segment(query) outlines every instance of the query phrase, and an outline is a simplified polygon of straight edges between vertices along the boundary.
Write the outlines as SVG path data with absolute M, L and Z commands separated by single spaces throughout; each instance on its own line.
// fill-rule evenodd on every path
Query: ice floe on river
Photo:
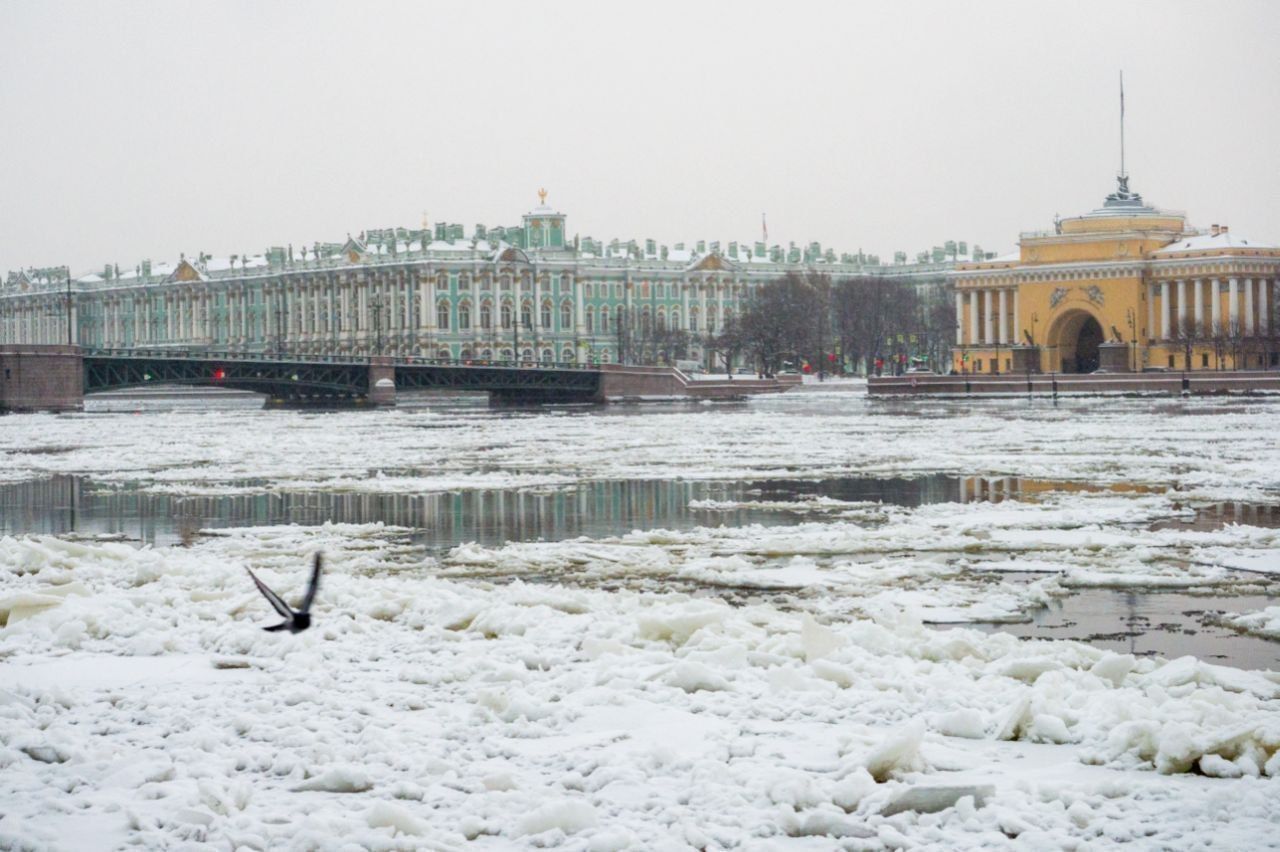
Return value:
M 786 516 L 786 524 L 633 530 L 567 540 L 430 548 L 405 529 L 375 523 L 209 530 L 174 548 L 34 535 L 0 538 L 0 848 L 479 849 L 554 847 L 574 850 L 988 848 L 1262 848 L 1280 823 L 1280 674 L 1217 666 L 1192 657 L 1163 660 L 973 629 L 963 622 L 1013 620 L 1078 588 L 1178 589 L 1189 595 L 1273 584 L 1280 530 L 1242 524 L 1195 527 L 1197 501 L 1277 499 L 1276 404 L 1251 400 L 1042 405 L 879 404 L 820 392 L 735 407 L 536 414 L 427 409 L 347 414 L 191 410 L 131 415 L 28 416 L 0 419 L 0 480 L 68 474 L 177 494 L 326 489 L 387 493 L 497 487 L 566 488 L 597 479 L 797 479 L 938 473 L 1151 486 L 1129 492 L 1049 490 L 1017 500 L 899 506 L 810 495 L 699 501 L 709 515 L 743 509 Z M 261 632 L 275 618 L 247 578 L 245 565 L 296 604 L 315 548 L 328 556 L 312 629 L 296 636 Z M 1267 636 L 1278 615 L 1275 608 L 1220 616 L 1237 629 Z
M 10 419 L 0 431 L 0 479 L 12 481 L 61 474 L 84 474 L 104 483 L 138 483 L 145 487 L 192 494 L 314 488 L 413 493 L 447 489 L 552 486 L 588 479 L 744 479 L 911 475 L 940 472 L 961 475 L 1014 476 L 1093 483 L 1142 483 L 1179 487 L 1188 499 L 1274 499 L 1280 450 L 1273 436 L 1278 404 L 1267 400 L 1193 400 L 1165 403 L 1122 399 L 1027 403 L 1019 401 L 886 403 L 847 393 L 806 393 L 729 406 L 636 410 L 620 405 L 599 412 L 495 413 L 475 407 L 342 413 L 261 412 L 243 409 L 150 411 L 143 414 L 33 415 Z
M 166 550 L 38 537 L 0 539 L 0 579 L 6 591 L 59 600 L 0 629 L 0 842 L 42 848 L 135 844 L 170 849 L 192 841 L 247 848 L 503 848 L 510 843 L 588 849 L 892 847 L 918 842 L 948 847 L 1068 848 L 1125 841 L 1176 847 L 1209 836 L 1237 849 L 1253 844 L 1280 818 L 1280 676 L 1179 659 L 1163 663 L 1088 647 L 922 625 L 909 588 L 854 617 L 658 590 L 442 577 L 396 530 L 378 525 L 239 529 Z M 779 570 L 806 584 L 815 578 L 816 530 L 770 529 L 635 533 L 613 541 L 511 546 L 491 555 L 513 568 L 638 566 L 675 573 L 691 563 L 711 573 L 756 572 L 748 558 L 793 549 Z M 242 570 L 249 564 L 291 601 L 302 591 L 309 548 L 330 554 L 313 629 L 296 637 L 260 631 L 270 614 Z M 443 565 L 478 564 L 488 550 L 457 548 Z M 855 551 L 853 532 L 829 537 L 828 552 Z M 856 583 L 869 583 L 880 567 L 859 563 Z

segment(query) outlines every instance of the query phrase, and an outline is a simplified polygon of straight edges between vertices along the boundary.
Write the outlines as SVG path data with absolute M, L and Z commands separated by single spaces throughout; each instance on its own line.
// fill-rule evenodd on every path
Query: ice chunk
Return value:
M 566 834 L 572 834 L 598 825 L 598 818 L 595 810 L 590 803 L 579 799 L 560 799 L 549 802 L 526 814 L 515 823 L 515 836 L 523 836 L 537 834 L 554 829 L 559 829 Z
M 669 670 L 664 678 L 664 682 L 690 693 L 701 690 L 713 691 L 731 690 L 731 685 L 725 678 L 709 667 L 701 663 L 686 660 L 678 663 Z
M 318 791 L 340 793 L 360 793 L 372 789 L 373 782 L 364 770 L 356 766 L 333 766 L 322 774 L 310 778 L 294 787 L 294 791 Z
M 806 613 L 802 618 L 801 635 L 806 662 L 811 662 L 829 655 L 846 644 L 843 638 L 830 629 L 821 625 L 810 615 Z
M 406 808 L 388 801 L 378 801 L 365 814 L 366 823 L 373 828 L 389 828 L 401 833 L 411 835 L 421 835 L 427 833 L 427 827 L 423 822 L 413 816 Z
M 994 794 L 994 787 L 990 785 L 966 785 L 924 786 L 910 787 L 893 798 L 880 812 L 882 816 L 889 816 L 906 811 L 921 813 L 935 813 L 955 806 L 960 799 L 971 796 L 974 806 L 978 808 L 984 807 L 988 798 Z
M 882 782 L 895 775 L 904 773 L 924 770 L 926 765 L 920 753 L 920 749 L 925 731 L 924 723 L 920 720 L 916 720 L 888 734 L 882 742 L 864 754 L 858 762 L 877 782 Z
M 932 720 L 931 725 L 934 730 L 945 736 L 980 739 L 986 736 L 986 720 L 980 712 L 971 708 L 963 708 L 935 716 Z

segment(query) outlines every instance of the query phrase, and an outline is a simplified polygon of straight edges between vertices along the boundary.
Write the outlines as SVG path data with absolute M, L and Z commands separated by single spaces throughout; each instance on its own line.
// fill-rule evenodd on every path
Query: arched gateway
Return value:
M 1100 346 L 1105 340 L 1101 324 L 1088 310 L 1076 309 L 1064 313 L 1054 324 L 1050 330 L 1048 342 L 1054 363 L 1050 367 L 1064 373 L 1092 373 L 1100 367 Z

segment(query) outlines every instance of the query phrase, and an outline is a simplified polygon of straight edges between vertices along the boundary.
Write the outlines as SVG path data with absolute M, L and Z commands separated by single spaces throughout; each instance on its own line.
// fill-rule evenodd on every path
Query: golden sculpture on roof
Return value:
M 540 205 L 545 205 L 546 200 L 547 192 L 544 188 L 540 188 L 537 193 L 539 197 L 540 201 Z

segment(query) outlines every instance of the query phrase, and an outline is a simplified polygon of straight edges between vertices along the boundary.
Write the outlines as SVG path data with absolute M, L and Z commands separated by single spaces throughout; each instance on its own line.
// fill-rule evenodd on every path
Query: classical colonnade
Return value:
M 960 346 L 985 345 L 1016 345 L 1018 332 L 1014 326 L 1019 315 L 1019 298 L 1017 286 L 960 290 L 955 291 L 956 331 L 956 344 Z
M 1147 284 L 1148 332 L 1150 337 L 1165 341 L 1187 337 L 1197 339 L 1221 336 L 1240 336 L 1249 337 L 1271 334 L 1277 282 L 1275 278 L 1255 277 L 1220 277 L 1212 276 L 1163 280 Z

